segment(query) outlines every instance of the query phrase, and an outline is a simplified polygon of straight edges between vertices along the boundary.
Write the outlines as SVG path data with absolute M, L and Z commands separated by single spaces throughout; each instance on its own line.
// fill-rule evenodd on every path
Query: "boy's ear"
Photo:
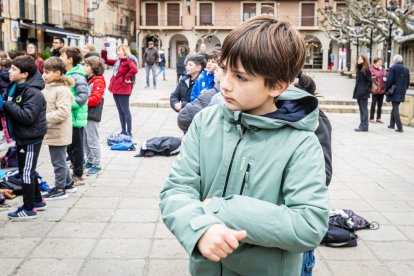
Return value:
M 270 96 L 274 98 L 276 98 L 282 94 L 289 86 L 289 83 L 285 82 L 278 82 L 270 92 Z
M 22 77 L 26 79 L 28 78 L 29 73 L 28 72 L 24 72 L 20 74 L 22 75 Z

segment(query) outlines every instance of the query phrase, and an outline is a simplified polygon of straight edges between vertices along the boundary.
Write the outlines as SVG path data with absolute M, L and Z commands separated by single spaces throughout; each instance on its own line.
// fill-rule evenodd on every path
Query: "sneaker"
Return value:
M 67 199 L 68 197 L 65 191 L 65 189 L 56 187 L 54 187 L 45 195 L 43 195 L 43 198 L 46 200 L 56 200 Z
M 84 166 L 85 169 L 87 170 L 93 166 L 93 163 L 87 162 L 86 162 Z
M 45 200 L 40 201 L 42 202 L 34 202 L 34 209 L 37 211 L 41 211 L 45 210 L 47 205 Z M 23 205 L 18 208 L 23 209 Z
M 77 191 L 77 189 L 74 185 L 74 183 L 73 180 L 71 184 L 66 186 L 65 188 L 65 192 L 68 193 L 76 193 Z
M 80 177 L 73 175 L 72 178 L 73 182 L 75 186 L 85 185 L 85 180 L 82 176 Z
M 37 211 L 41 211 L 45 210 L 47 205 L 45 200 L 40 201 L 42 202 L 34 202 L 34 207 L 36 210 Z
M 51 189 L 48 185 L 47 183 L 48 182 L 42 181 L 39 183 L 39 187 L 42 192 L 49 192 Z
M 377 121 L 376 122 L 381 124 L 385 123 L 380 119 L 377 119 Z
M 371 118 L 370 123 L 376 123 L 376 121 L 372 119 Z
M 102 169 L 100 168 L 102 167 L 94 165 L 90 168 L 89 168 L 86 174 L 87 176 L 96 175 L 100 173 Z
M 31 210 L 27 210 L 22 207 L 20 207 L 14 212 L 12 212 L 8 213 L 8 218 L 18 220 L 24 220 L 37 218 L 37 214 L 36 209 Z

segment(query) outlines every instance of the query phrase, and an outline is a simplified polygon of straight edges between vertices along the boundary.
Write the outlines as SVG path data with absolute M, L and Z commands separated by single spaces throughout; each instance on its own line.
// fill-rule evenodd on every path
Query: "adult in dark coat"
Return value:
M 54 38 L 53 36 L 52 47 L 51 56 L 60 57 L 60 51 L 64 46 L 64 39 L 61 37 L 59 37 L 55 36 Z
M 360 132 L 368 132 L 368 100 L 370 96 L 370 89 L 372 85 L 372 76 L 370 71 L 370 67 L 367 56 L 361 54 L 358 58 L 356 68 L 357 73 L 356 76 L 356 81 L 354 90 L 353 94 L 353 98 L 357 100 L 359 108 L 360 114 L 360 123 L 359 127 L 354 130 Z
M 396 123 L 397 127 L 396 132 L 403 132 L 403 129 L 400 117 L 399 110 L 399 104 L 405 100 L 406 89 L 408 89 L 410 80 L 409 71 L 407 67 L 403 63 L 403 59 L 401 55 L 396 55 L 393 59 L 394 65 L 391 67 L 387 78 L 385 91 L 388 91 L 394 84 L 396 87 L 392 96 L 386 96 L 386 101 L 392 103 L 392 109 L 389 128 L 394 129 Z

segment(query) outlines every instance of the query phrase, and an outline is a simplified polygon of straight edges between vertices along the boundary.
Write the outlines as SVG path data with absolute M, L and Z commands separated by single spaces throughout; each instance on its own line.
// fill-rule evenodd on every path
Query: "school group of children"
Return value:
M 8 214 L 9 219 L 21 220 L 37 218 L 37 211 L 46 209 L 46 200 L 64 199 L 68 197 L 67 193 L 76 192 L 76 186 L 85 184 L 84 174 L 93 175 L 101 172 L 100 159 L 100 149 L 98 131 L 98 125 L 101 119 L 103 107 L 103 96 L 106 85 L 103 75 L 104 71 L 104 64 L 100 57 L 90 56 L 84 60 L 80 49 L 73 46 L 62 48 L 59 57 L 51 57 L 45 60 L 43 66 L 43 75 L 39 70 L 34 59 L 28 55 L 19 56 L 9 61 L 1 61 L 0 64 L 10 64 L 9 74 L 9 81 L 0 100 L 0 107 L 8 123 L 3 125 L 8 134 L 16 143 L 19 173 L 22 179 L 23 203 L 17 210 Z M 55 180 L 55 186 L 45 195 L 41 195 L 35 171 L 42 143 L 49 146 L 50 159 L 54 168 Z M 72 174 L 68 166 L 67 160 L 71 162 Z M 5 84 L 1 78 L 2 87 Z

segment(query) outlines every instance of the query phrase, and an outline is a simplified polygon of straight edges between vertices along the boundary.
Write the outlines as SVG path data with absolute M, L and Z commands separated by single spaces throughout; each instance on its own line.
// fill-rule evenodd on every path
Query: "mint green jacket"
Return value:
M 327 231 L 328 221 L 328 196 L 325 180 L 324 157 L 318 140 L 314 133 L 318 123 L 319 110 L 317 99 L 302 90 L 291 87 L 278 98 L 278 104 L 292 103 L 304 113 L 303 117 L 292 121 L 251 115 L 238 111 L 229 111 L 223 104 L 210 107 L 197 114 L 182 144 L 181 152 L 172 166 L 169 177 L 160 195 L 160 205 L 163 221 L 190 255 L 190 271 L 192 275 L 268 275 L 299 276 L 300 272 L 303 252 L 316 248 Z M 197 249 L 197 243 L 200 238 L 211 225 L 221 223 L 235 230 L 247 230 L 247 237 L 234 252 L 217 263 L 205 259 Z M 202 201 L 207 198 L 213 198 L 205 207 Z
M 85 76 L 86 74 L 84 69 L 82 65 L 78 64 L 78 65 L 74 67 L 65 74 L 67 76 L 73 78 L 75 84 L 71 88 L 71 92 L 74 98 L 72 105 L 71 111 L 72 115 L 72 126 L 80 128 L 85 127 L 87 123 L 88 111 L 88 107 L 87 103 L 88 95 L 87 81 Z

